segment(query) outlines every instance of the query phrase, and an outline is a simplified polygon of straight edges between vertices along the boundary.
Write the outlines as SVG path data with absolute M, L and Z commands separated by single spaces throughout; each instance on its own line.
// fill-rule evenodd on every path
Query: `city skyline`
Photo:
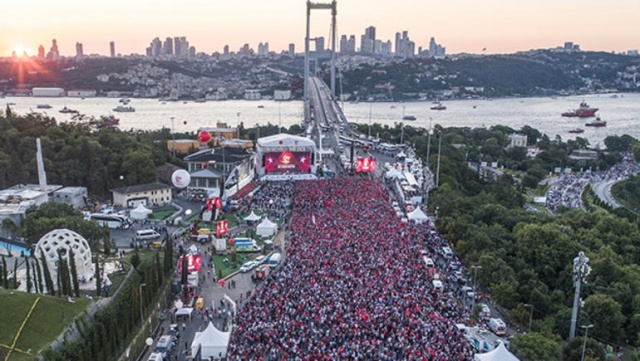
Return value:
M 109 56 L 110 42 L 114 41 L 116 54 L 144 54 L 150 40 L 156 37 L 186 36 L 198 52 L 222 52 L 225 45 L 235 52 L 246 43 L 255 48 L 262 42 L 268 42 L 271 51 L 280 52 L 294 42 L 297 53 L 304 50 L 306 0 L 284 0 L 269 2 L 258 0 L 242 0 L 230 2 L 195 0 L 177 3 L 168 0 L 127 2 L 116 0 L 105 3 L 91 3 L 74 0 L 61 0 L 54 3 L 43 3 L 37 0 L 26 0 L 19 2 L 5 2 L 0 7 L 2 13 L 9 14 L 0 26 L 0 56 L 10 56 L 14 49 L 19 54 L 25 49 L 29 55 L 37 55 L 38 45 L 44 45 L 48 50 L 52 39 L 56 39 L 62 56 L 74 56 L 76 43 L 82 43 L 84 55 L 97 54 Z M 640 14 L 640 2 L 628 0 L 614 0 L 606 3 L 593 1 L 524 1 L 509 4 L 499 0 L 488 0 L 481 3 L 464 0 L 453 3 L 434 3 L 400 0 L 391 3 L 381 0 L 338 0 L 337 5 L 337 43 L 342 35 L 355 35 L 358 41 L 366 28 L 375 26 L 377 39 L 395 42 L 396 32 L 408 31 L 416 47 L 428 48 L 431 36 L 446 46 L 448 54 L 462 53 L 506 53 L 561 46 L 567 41 L 575 42 L 584 50 L 623 52 L 640 48 L 640 26 L 635 18 Z M 330 47 L 330 12 L 314 11 L 311 15 L 311 37 L 325 37 L 325 47 Z

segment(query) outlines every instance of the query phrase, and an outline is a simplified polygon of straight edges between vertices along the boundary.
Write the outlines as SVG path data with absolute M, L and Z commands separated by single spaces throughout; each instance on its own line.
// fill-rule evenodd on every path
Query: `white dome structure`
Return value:
M 92 278 L 95 270 L 92 261 L 91 250 L 88 243 L 82 236 L 75 232 L 67 229 L 57 229 L 48 233 L 41 238 L 36 245 L 34 256 L 40 258 L 43 254 L 52 278 L 55 282 L 57 275 L 57 264 L 59 251 L 63 258 L 68 260 L 69 254 L 69 250 L 73 250 L 77 272 L 78 280 L 88 280 Z

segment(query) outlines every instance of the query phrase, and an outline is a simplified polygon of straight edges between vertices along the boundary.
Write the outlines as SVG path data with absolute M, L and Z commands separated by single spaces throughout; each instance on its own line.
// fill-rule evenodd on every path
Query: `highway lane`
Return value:
M 594 184 L 592 188 L 595 194 L 602 200 L 610 206 L 615 209 L 621 207 L 621 206 L 614 198 L 611 193 L 611 187 L 616 183 L 621 180 L 610 180 L 606 181 L 599 182 Z

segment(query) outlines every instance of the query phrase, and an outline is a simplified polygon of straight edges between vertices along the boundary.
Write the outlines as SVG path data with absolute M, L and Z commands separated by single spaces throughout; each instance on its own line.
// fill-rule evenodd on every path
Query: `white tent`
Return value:
M 428 220 L 428 216 L 418 207 L 413 211 L 408 214 L 408 218 L 411 220 L 418 222 L 422 222 Z
M 391 168 L 386 174 L 385 178 L 392 178 L 403 179 L 404 177 L 399 171 L 394 168 Z
M 260 216 L 256 215 L 254 211 L 252 211 L 251 214 L 244 218 L 244 220 L 249 221 L 259 221 L 261 219 Z
M 201 355 L 203 360 L 208 360 L 211 356 L 215 359 L 220 359 L 225 358 L 230 337 L 230 332 L 223 332 L 218 330 L 210 321 L 208 325 L 202 332 L 198 332 L 197 331 L 191 344 L 191 351 L 194 356 L 197 352 L 199 346 L 201 349 Z
M 500 345 L 492 351 L 485 353 L 480 354 L 476 354 L 474 358 L 475 361 L 519 361 L 519 359 L 506 349 L 504 343 L 500 342 Z
M 130 217 L 133 219 L 140 220 L 147 219 L 149 214 L 153 212 L 149 209 L 147 209 L 144 205 L 140 203 L 136 208 L 130 211 Z
M 272 222 L 267 218 L 265 218 L 256 228 L 256 234 L 262 237 L 268 237 L 274 235 L 277 231 L 277 224 L 276 224 Z

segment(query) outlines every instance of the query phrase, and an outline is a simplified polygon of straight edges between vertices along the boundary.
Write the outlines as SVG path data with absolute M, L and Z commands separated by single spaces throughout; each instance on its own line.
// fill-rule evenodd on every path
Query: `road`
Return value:
M 610 180 L 606 181 L 599 182 L 594 184 L 592 188 L 595 194 L 603 201 L 613 208 L 618 208 L 622 206 L 614 199 L 611 193 L 611 187 L 620 180 Z

